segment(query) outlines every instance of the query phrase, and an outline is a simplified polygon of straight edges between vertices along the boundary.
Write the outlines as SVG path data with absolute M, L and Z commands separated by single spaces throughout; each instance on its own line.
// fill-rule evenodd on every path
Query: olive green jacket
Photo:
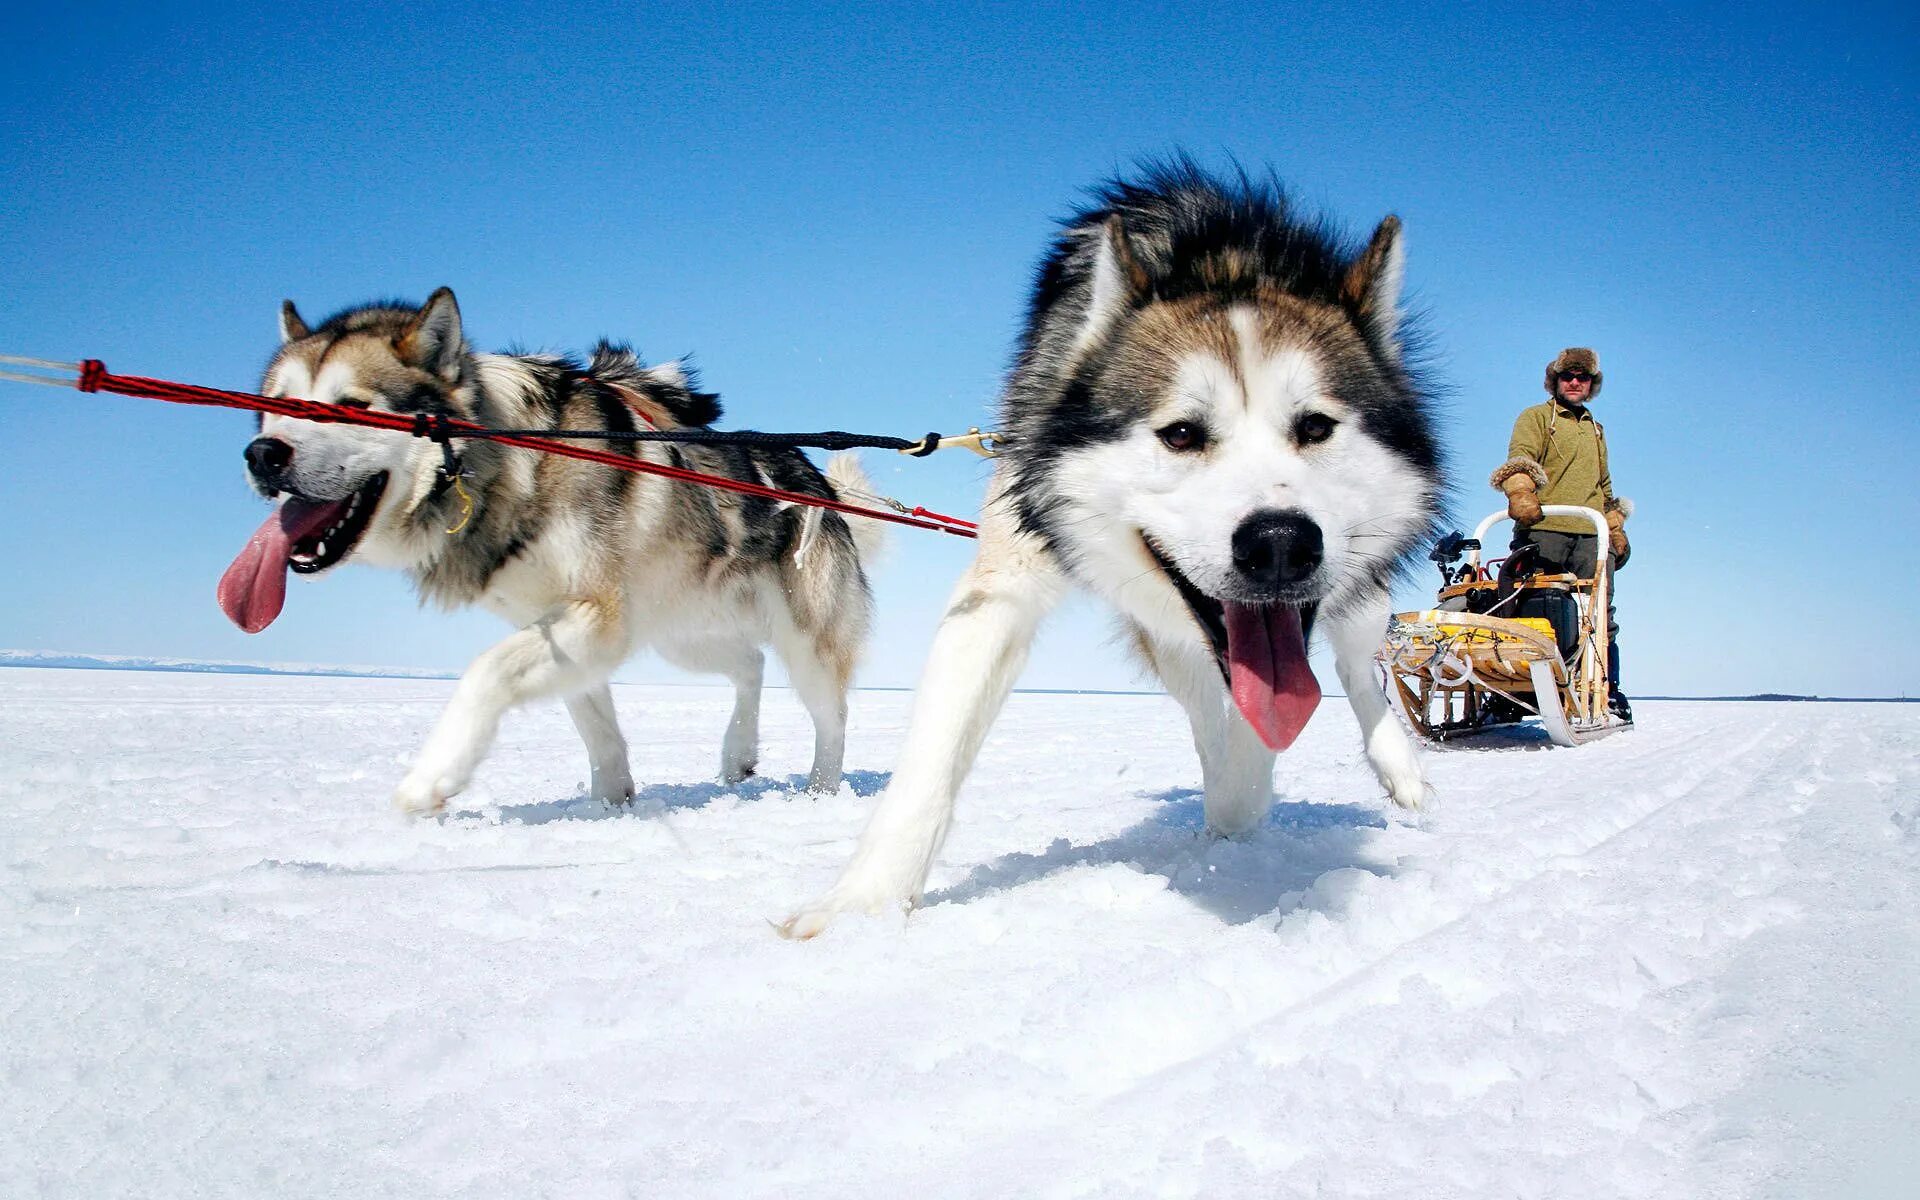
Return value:
M 1525 471 L 1535 479 L 1540 504 L 1588 506 L 1604 514 L 1616 510 L 1631 512 L 1629 504 L 1614 497 L 1603 426 L 1594 419 L 1588 406 L 1574 406 L 1556 398 L 1525 409 L 1516 419 L 1509 445 L 1509 460 L 1493 474 L 1492 483 L 1497 490 L 1509 476 Z M 1533 529 L 1564 533 L 1593 534 L 1592 525 L 1578 518 L 1552 517 L 1540 521 Z

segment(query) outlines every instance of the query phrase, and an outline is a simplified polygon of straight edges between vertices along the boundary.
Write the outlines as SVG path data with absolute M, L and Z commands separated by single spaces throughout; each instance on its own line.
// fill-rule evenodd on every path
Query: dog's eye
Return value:
M 1335 420 L 1323 414 L 1317 413 L 1310 413 L 1300 417 L 1296 424 L 1295 431 L 1296 440 L 1302 445 L 1318 444 L 1327 441 L 1337 424 Z
M 371 403 L 365 399 L 346 397 L 342 397 L 335 402 L 337 407 L 356 409 L 370 409 Z
M 1198 451 L 1206 446 L 1207 438 L 1205 429 L 1196 423 L 1187 421 L 1177 421 L 1157 431 L 1157 436 L 1171 450 L 1184 453 Z

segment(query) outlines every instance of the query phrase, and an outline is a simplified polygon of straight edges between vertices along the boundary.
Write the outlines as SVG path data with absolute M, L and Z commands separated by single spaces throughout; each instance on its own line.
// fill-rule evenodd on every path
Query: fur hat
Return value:
M 1602 381 L 1597 355 L 1592 349 L 1583 347 L 1570 347 L 1565 349 L 1546 367 L 1545 386 L 1550 395 L 1557 395 L 1555 375 L 1562 369 L 1583 370 L 1593 375 L 1589 398 L 1597 396 L 1601 389 Z

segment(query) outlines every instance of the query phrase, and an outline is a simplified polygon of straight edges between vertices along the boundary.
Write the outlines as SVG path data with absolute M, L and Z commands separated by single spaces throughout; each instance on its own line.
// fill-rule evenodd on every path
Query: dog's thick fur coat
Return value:
M 1117 610 L 1129 642 L 1187 712 L 1201 763 L 1209 828 L 1228 835 L 1254 827 L 1270 808 L 1275 751 L 1295 737 L 1319 693 L 1306 664 L 1306 635 L 1316 624 L 1327 633 L 1372 766 L 1395 803 L 1419 806 L 1427 789 L 1409 739 L 1385 705 L 1371 660 L 1386 627 L 1389 582 L 1432 530 L 1444 483 L 1424 391 L 1405 350 L 1400 222 L 1388 216 L 1363 248 L 1350 249 L 1324 225 L 1298 219 L 1277 186 L 1212 179 L 1183 160 L 1101 188 L 1093 204 L 1070 219 L 1039 271 L 1026 329 L 1003 397 L 1004 448 L 984 506 L 978 557 L 959 585 L 932 647 L 894 776 L 838 883 L 782 926 L 788 936 L 813 936 L 842 911 L 893 911 L 916 904 L 951 819 L 956 793 L 1022 665 L 1039 621 L 1073 585 L 1090 589 Z
M 841 778 L 847 689 L 871 616 L 862 552 L 877 547 L 877 525 L 853 529 L 841 515 L 480 440 L 460 443 L 461 485 L 445 486 L 440 447 L 396 432 L 267 417 L 247 453 L 250 479 L 261 494 L 286 500 L 229 570 L 221 603 L 243 628 L 260 629 L 278 613 L 286 570 L 315 575 L 348 558 L 407 571 L 423 598 L 444 607 L 482 605 L 518 630 L 475 660 L 394 798 L 408 812 L 436 812 L 467 784 L 508 708 L 543 696 L 563 697 L 589 753 L 593 796 L 617 804 L 633 794 L 625 741 L 616 721 L 608 677 L 643 646 L 684 668 L 725 675 L 737 689 L 734 711 L 723 740 L 720 775 L 733 782 L 755 770 L 764 643 L 772 642 L 816 726 L 811 788 L 835 790 Z M 664 429 L 706 426 L 721 415 L 716 397 L 696 390 L 678 364 L 645 366 L 625 347 L 600 343 L 586 363 L 553 355 L 477 354 L 466 344 L 454 295 L 443 288 L 424 305 L 380 304 L 351 309 L 310 328 L 290 302 L 281 310 L 283 344 L 264 373 L 263 394 L 455 417 L 496 428 L 636 430 L 640 419 Z M 835 459 L 824 475 L 796 450 L 614 442 L 613 446 L 644 459 L 827 498 L 868 484 L 851 458 Z

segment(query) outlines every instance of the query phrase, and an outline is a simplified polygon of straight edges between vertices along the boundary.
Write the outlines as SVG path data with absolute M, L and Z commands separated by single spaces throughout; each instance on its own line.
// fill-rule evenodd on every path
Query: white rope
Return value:
M 0 354 L 0 362 L 12 365 L 43 368 L 49 370 L 58 370 L 78 373 L 81 366 L 77 363 L 58 362 L 29 357 Z
M 6 371 L 0 371 L 0 380 L 66 388 L 73 388 L 78 384 L 76 380 Z M 17 360 L 0 358 L 0 361 L 19 361 Z
M 839 486 L 835 489 L 841 496 L 850 496 L 867 503 L 882 505 L 902 514 L 911 515 L 912 509 L 897 499 L 853 487 Z

